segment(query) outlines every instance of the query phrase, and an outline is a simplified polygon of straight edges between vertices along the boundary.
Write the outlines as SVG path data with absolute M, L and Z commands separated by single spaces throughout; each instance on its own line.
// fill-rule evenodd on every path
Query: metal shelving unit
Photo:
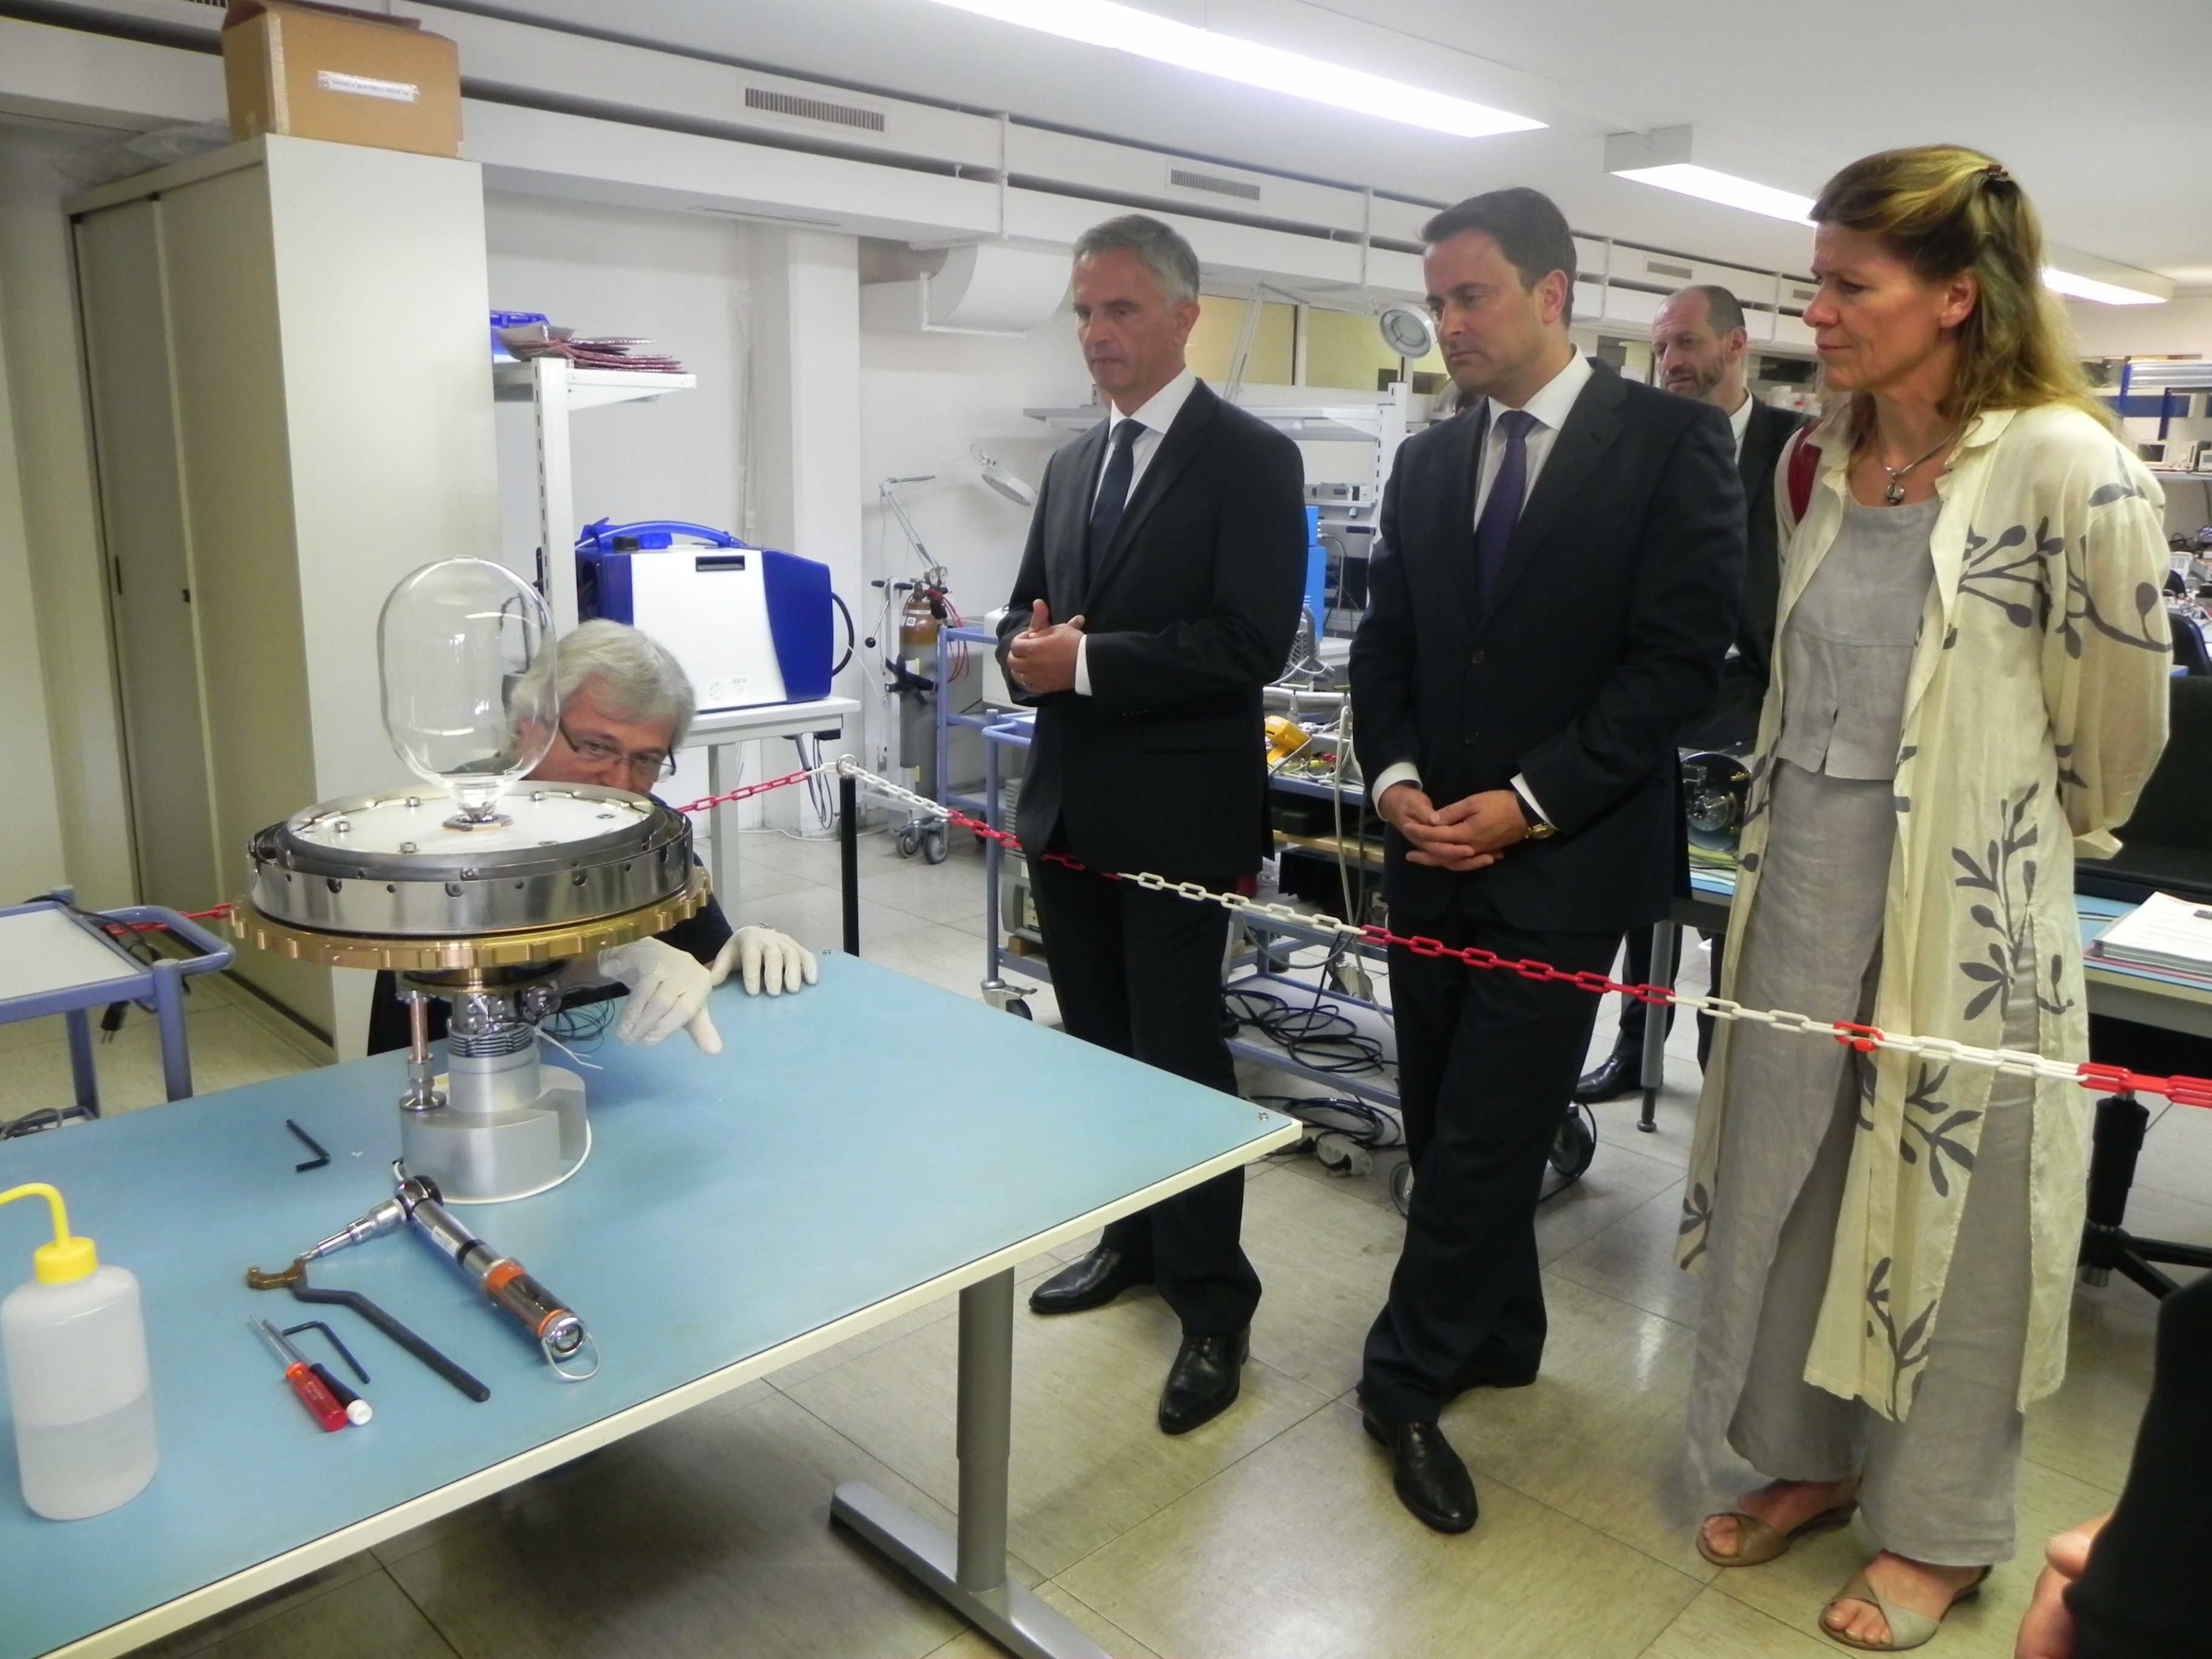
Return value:
M 574 412 L 617 404 L 653 400 L 667 392 L 696 389 L 696 375 L 649 371 L 576 368 L 564 357 L 545 356 L 492 365 L 495 401 L 525 402 L 533 404 L 542 583 L 558 635 L 566 635 L 578 622 L 574 550 L 580 527 L 573 500 L 573 472 L 569 418 Z

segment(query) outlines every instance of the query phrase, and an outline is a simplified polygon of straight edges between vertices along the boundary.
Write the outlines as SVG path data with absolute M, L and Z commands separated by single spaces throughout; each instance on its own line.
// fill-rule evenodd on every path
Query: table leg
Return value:
M 167 960 L 154 968 L 155 1011 L 161 1042 L 166 1097 L 171 1102 L 190 1097 L 193 1092 L 183 1002 L 182 964 Z
M 924 1584 L 979 1630 L 1020 1659 L 1105 1659 L 1103 1650 L 1031 1592 L 1006 1577 L 1006 1552 L 1014 1284 L 1011 1268 L 961 1291 L 957 1442 L 960 1462 L 957 1538 L 863 1484 L 846 1483 L 834 1495 L 831 1514 Z
M 72 1009 L 64 1014 L 76 1104 L 94 1118 L 100 1115 L 98 1084 L 88 1014 L 84 1009 Z
M 847 773 L 839 781 L 839 829 L 842 911 L 842 946 L 846 954 L 857 957 L 860 954 L 858 874 L 859 799 L 857 780 Z
M 713 814 L 709 871 L 713 890 L 726 911 L 735 908 L 726 842 L 736 831 L 729 804 L 724 803 L 709 809 Z M 708 796 L 720 797 L 731 787 L 726 781 L 726 756 L 734 745 L 711 741 L 708 744 Z
M 1668 1034 L 1669 1009 L 1654 1005 L 1646 1009 L 1640 1077 L 1643 1100 L 1637 1128 L 1643 1133 L 1656 1133 L 1656 1103 L 1664 1079 L 1664 1047 Z M 1651 984 L 1671 987 L 1674 981 L 1680 929 L 1668 920 L 1655 926 L 1651 954 Z

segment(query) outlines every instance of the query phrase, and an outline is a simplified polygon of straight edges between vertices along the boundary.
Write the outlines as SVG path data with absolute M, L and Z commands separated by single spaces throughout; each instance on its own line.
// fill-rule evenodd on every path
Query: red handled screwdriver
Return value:
M 249 1318 L 249 1324 L 267 1340 L 286 1366 L 285 1380 L 309 1413 L 326 1432 L 343 1429 L 352 1420 L 348 1409 L 295 1346 L 264 1321 Z M 365 1410 L 367 1402 L 356 1401 Z

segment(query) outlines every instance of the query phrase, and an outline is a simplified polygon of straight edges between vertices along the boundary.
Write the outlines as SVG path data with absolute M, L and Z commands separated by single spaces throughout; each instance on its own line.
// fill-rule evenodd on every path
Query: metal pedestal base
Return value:
M 975 1627 L 1020 1659 L 1107 1659 L 1103 1649 L 1034 1594 L 1006 1577 L 1008 1471 L 1014 1277 L 1010 1269 L 961 1291 L 957 1444 L 961 1465 L 957 1536 L 921 1518 L 864 1483 L 842 1484 L 833 1497 L 832 1515 L 917 1579 Z
M 1663 1084 L 1665 1048 L 1671 1012 L 1667 1007 L 1647 1006 L 1639 1079 L 1642 1093 L 1641 1108 L 1636 1128 L 1644 1133 L 1656 1133 L 1656 1109 L 1657 1098 Z M 1653 929 L 1650 984 L 1672 987 L 1674 982 L 1680 930 L 1671 921 L 1662 921 Z
M 2150 1113 L 2132 1094 L 2100 1098 L 2096 1109 L 2084 1233 L 2079 1257 L 2081 1279 L 2092 1286 L 2104 1286 L 2115 1269 L 2154 1297 L 2161 1300 L 2181 1287 L 2155 1263 L 2212 1269 L 2212 1249 L 2185 1243 L 2145 1238 L 2129 1232 L 2124 1226 L 2126 1206 Z

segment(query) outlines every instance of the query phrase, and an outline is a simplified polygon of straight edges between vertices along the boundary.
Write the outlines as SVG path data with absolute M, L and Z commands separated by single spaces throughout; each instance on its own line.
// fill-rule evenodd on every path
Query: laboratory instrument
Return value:
M 775 550 L 755 548 L 723 532 L 678 521 L 652 521 L 617 526 L 603 520 L 584 528 L 575 547 L 580 618 L 600 617 L 638 627 L 669 649 L 692 680 L 701 713 L 817 700 L 831 694 L 835 599 L 828 566 Z M 699 544 L 678 547 L 678 538 Z
M 395 1165 L 396 1194 L 301 1255 L 294 1267 L 409 1226 L 477 1281 L 491 1302 L 520 1325 L 538 1344 L 548 1361 L 564 1380 L 581 1381 L 597 1370 L 595 1350 L 590 1371 L 577 1373 L 562 1370 L 591 1344 L 584 1322 L 514 1259 L 499 1254 L 468 1230 L 445 1204 L 436 1183 Z
M 285 1367 L 284 1380 L 308 1413 L 326 1433 L 343 1430 L 354 1419 L 347 1407 L 315 1368 L 311 1368 L 295 1346 L 282 1337 L 266 1321 L 248 1319 L 249 1326 L 267 1340 Z
M 23 1499 L 32 1512 L 52 1520 L 83 1519 L 117 1508 L 137 1495 L 151 1480 L 159 1465 L 139 1281 L 128 1269 L 99 1261 L 93 1240 L 70 1235 L 64 1199 L 51 1184 L 33 1182 L 0 1194 L 0 1206 L 24 1198 L 43 1198 L 49 1206 L 56 1237 L 33 1252 L 33 1277 L 0 1301 L 0 1329 Z
M 520 782 L 541 760 L 558 727 L 555 646 L 543 599 L 517 575 L 487 560 L 454 559 L 422 567 L 395 587 L 380 621 L 386 723 L 394 744 L 425 787 L 356 795 L 308 807 L 252 837 L 249 892 L 231 910 L 232 930 L 256 947 L 325 966 L 393 969 L 411 1006 L 408 1088 L 400 1101 L 404 1158 L 456 1202 L 492 1202 L 531 1195 L 568 1178 L 589 1152 L 584 1081 L 574 1071 L 541 1064 L 537 1024 L 559 1006 L 563 963 L 665 931 L 706 903 L 708 883 L 692 859 L 689 821 L 652 798 L 598 786 Z M 451 1003 L 446 1075 L 435 1073 L 428 1035 L 427 997 Z

